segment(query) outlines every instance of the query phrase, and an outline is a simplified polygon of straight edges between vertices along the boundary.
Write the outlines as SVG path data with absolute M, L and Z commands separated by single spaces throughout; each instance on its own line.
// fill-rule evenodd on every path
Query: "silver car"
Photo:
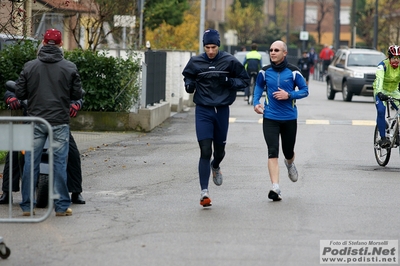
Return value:
M 2 50 L 8 45 L 13 45 L 26 41 L 37 41 L 35 42 L 39 41 L 31 37 L 26 37 L 18 35 L 14 35 L 8 34 L 0 33 L 0 50 Z
M 368 49 L 349 48 L 347 49 L 339 49 L 336 53 L 331 63 L 328 68 L 326 79 L 327 89 L 327 97 L 330 101 L 334 99 L 336 92 L 342 92 L 343 101 L 351 101 L 353 96 L 353 95 L 368 96 L 373 96 L 373 89 L 372 85 L 375 79 L 375 73 L 378 65 L 382 60 L 386 58 L 385 54 L 379 51 Z

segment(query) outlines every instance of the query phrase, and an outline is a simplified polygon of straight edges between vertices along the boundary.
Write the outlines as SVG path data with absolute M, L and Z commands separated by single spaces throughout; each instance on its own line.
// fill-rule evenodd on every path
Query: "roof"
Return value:
M 94 8 L 84 4 L 85 3 L 76 2 L 73 0 L 68 1 L 64 0 L 37 0 L 37 2 L 49 8 L 54 9 L 60 11 L 70 11 L 84 13 L 92 13 L 96 12 Z

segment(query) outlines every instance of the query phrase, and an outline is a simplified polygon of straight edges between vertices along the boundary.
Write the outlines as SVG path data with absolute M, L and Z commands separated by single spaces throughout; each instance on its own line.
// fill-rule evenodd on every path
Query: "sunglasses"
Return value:
M 276 49 L 271 49 L 268 51 L 273 52 L 279 52 L 281 50 L 274 48 Z
M 391 57 L 391 59 L 393 59 L 400 60 L 400 56 L 395 56 Z

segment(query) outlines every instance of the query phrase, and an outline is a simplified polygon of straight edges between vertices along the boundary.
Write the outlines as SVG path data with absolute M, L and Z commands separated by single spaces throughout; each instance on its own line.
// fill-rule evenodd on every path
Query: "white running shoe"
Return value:
M 296 182 L 298 179 L 298 173 L 295 165 L 294 162 L 290 165 L 288 163 L 286 159 L 285 158 L 284 162 L 288 170 L 288 175 L 289 177 L 292 182 Z
M 213 160 L 211 163 L 211 168 L 213 177 L 213 181 L 215 185 L 219 186 L 222 185 L 223 181 L 223 177 L 221 172 L 220 167 L 216 168 L 217 169 L 213 168 Z

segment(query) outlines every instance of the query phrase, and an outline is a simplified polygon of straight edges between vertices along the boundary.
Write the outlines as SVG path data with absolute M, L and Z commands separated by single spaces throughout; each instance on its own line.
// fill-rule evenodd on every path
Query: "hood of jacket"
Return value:
M 57 46 L 53 45 L 44 45 L 40 50 L 38 54 L 38 59 L 41 61 L 49 63 L 59 62 L 59 61 L 63 60 L 63 53 L 61 49 Z

